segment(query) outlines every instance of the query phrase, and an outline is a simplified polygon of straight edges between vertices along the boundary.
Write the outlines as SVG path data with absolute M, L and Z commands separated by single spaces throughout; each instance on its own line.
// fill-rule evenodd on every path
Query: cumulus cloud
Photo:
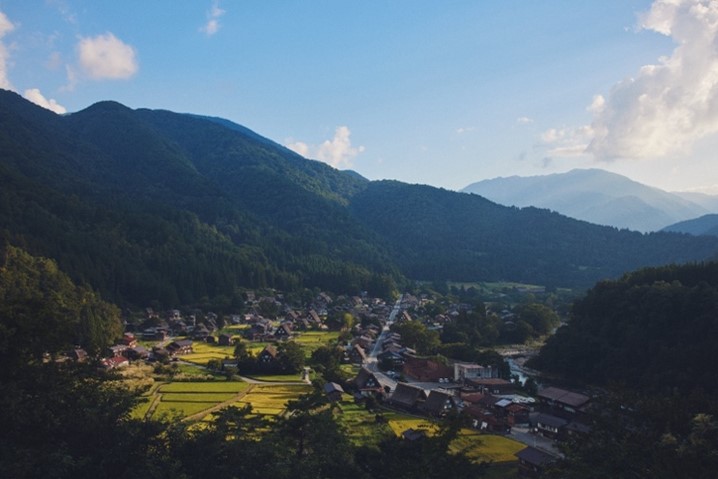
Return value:
M 623 80 L 614 86 L 607 97 L 597 96 L 589 108 L 594 117 L 592 125 L 595 135 L 587 150 L 599 159 L 659 157 L 690 149 L 697 140 L 718 132 L 718 2 L 707 0 L 656 0 L 641 18 L 640 28 L 671 37 L 677 45 L 670 56 L 662 57 L 654 64 L 642 66 L 635 77 Z
M 304 157 L 308 157 L 310 154 L 310 148 L 306 143 L 302 142 L 291 142 L 285 145 L 286 147 Z
M 85 75 L 92 79 L 98 80 L 109 79 L 126 79 L 132 77 L 138 70 L 138 66 L 135 49 L 109 33 L 92 37 L 81 38 L 77 47 L 80 66 Z
M 348 127 L 344 126 L 339 126 L 335 131 L 334 139 L 326 141 L 320 145 L 316 158 L 338 168 L 344 167 L 347 168 L 352 166 L 353 158 L 365 150 L 363 146 L 355 147 L 351 145 L 350 137 L 351 133 Z
M 541 141 L 544 147 L 548 148 L 548 155 L 552 157 L 574 157 L 584 155 L 591 140 L 594 136 L 594 132 L 592 127 L 587 125 L 576 128 L 552 128 L 545 131 L 541 134 Z
M 37 105 L 59 114 L 63 114 L 67 112 L 66 108 L 59 104 L 53 99 L 48 99 L 43 96 L 39 89 L 29 89 L 25 91 L 23 96 L 28 100 L 36 104 Z
M 0 88 L 11 90 L 13 89 L 12 85 L 8 78 L 7 71 L 7 66 L 9 58 L 9 53 L 7 48 L 3 42 L 1 41 L 4 36 L 14 30 L 14 26 L 4 13 L 0 11 Z
M 284 146 L 305 157 L 315 156 L 319 160 L 324 162 L 336 168 L 350 168 L 353 164 L 353 159 L 366 149 L 362 146 L 356 147 L 352 146 L 350 137 L 351 133 L 350 129 L 346 126 L 338 126 L 335 131 L 334 136 L 331 140 L 327 140 L 314 149 L 305 143 L 291 141 Z
M 210 9 L 207 13 L 207 21 L 200 29 L 200 31 L 204 32 L 207 36 L 211 36 L 215 34 L 219 31 L 221 25 L 219 21 L 220 17 L 224 15 L 226 11 L 219 7 L 219 2 L 215 1 Z

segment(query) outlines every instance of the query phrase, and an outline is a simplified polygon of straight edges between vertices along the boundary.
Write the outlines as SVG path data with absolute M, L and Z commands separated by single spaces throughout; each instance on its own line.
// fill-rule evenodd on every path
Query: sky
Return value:
M 705 0 L 499 0 L 358 0 L 151 0 L 0 0 L 0 86 L 58 113 L 74 113 L 102 100 L 114 100 L 133 108 L 161 109 L 222 117 L 245 126 L 312 159 L 357 172 L 370 179 L 391 179 L 458 190 L 473 182 L 496 177 L 543 175 L 579 168 L 602 168 L 669 191 L 696 191 L 718 194 L 718 2 Z

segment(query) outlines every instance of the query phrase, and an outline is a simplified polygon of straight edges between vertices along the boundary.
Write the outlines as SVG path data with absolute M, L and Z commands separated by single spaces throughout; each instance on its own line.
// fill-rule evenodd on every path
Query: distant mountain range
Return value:
M 706 235 L 718 236 L 718 214 L 710 214 L 692 220 L 688 220 L 671 225 L 663 229 L 663 231 L 685 233 L 697 236 Z
M 633 181 L 623 176 L 598 169 L 575 169 L 566 173 L 541 176 L 497 178 L 474 183 L 464 188 L 462 192 L 475 193 L 504 205 L 521 207 L 530 206 L 549 209 L 570 217 L 598 224 L 644 232 L 657 231 L 671 224 L 718 211 L 718 197 L 687 193 L 671 193 Z
M 0 240 L 23 248 L 32 254 L 51 258 L 78 283 L 90 285 L 111 301 L 127 306 L 212 304 L 232 305 L 241 300 L 241 288 L 275 288 L 292 293 L 311 287 L 349 294 L 364 290 L 381 297 L 413 280 L 442 281 L 515 281 L 581 288 L 639 267 L 714 258 L 718 253 L 718 238 L 667 233 L 643 234 L 593 225 L 541 209 L 505 207 L 479 196 L 392 181 L 369 181 L 354 172 L 341 172 L 321 162 L 309 160 L 241 126 L 221 119 L 143 109 L 132 110 L 116 102 L 101 102 L 79 112 L 60 117 L 12 93 L 0 89 Z

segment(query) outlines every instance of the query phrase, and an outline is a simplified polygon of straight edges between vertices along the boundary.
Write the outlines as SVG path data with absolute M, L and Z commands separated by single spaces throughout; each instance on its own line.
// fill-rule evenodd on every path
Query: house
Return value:
M 420 440 L 425 438 L 427 434 L 425 430 L 410 428 L 404 431 L 403 430 L 401 437 L 405 440 L 413 442 L 414 441 Z
M 185 339 L 171 342 L 166 348 L 169 353 L 174 356 L 178 355 L 182 355 L 189 354 L 193 352 L 193 341 Z
M 165 348 L 155 346 L 152 348 L 152 352 L 149 360 L 155 360 L 163 362 L 168 361 L 171 355 L 169 351 Z
M 129 347 L 123 344 L 115 344 L 117 345 L 110 346 L 107 351 L 109 357 L 116 357 L 123 356 L 125 350 Z
M 360 345 L 356 344 L 350 348 L 348 355 L 351 362 L 354 363 L 362 364 L 367 358 L 365 351 Z
M 258 354 L 258 361 L 263 364 L 269 364 L 274 362 L 277 360 L 278 352 L 276 347 L 272 345 L 268 345 Z
M 405 360 L 402 369 L 402 373 L 408 377 L 423 382 L 444 382 L 445 379 L 453 377 L 453 369 L 450 367 L 436 360 L 425 358 L 418 358 L 409 356 Z
M 324 392 L 328 399 L 332 402 L 337 402 L 342 400 L 342 396 L 345 392 L 342 387 L 338 384 L 333 382 L 329 382 L 324 385 Z
M 310 309 L 308 313 L 308 317 L 307 318 L 309 322 L 314 324 L 314 325 L 318 326 L 322 324 L 322 321 L 319 315 L 314 309 Z
M 264 339 L 269 332 L 271 325 L 269 321 L 263 319 L 256 322 L 248 329 L 244 333 L 249 340 L 259 340 Z
M 218 344 L 221 346 L 231 346 L 233 343 L 232 337 L 230 335 L 226 334 L 220 334 L 218 340 Z
M 135 360 L 148 359 L 150 355 L 148 350 L 142 346 L 136 346 L 125 350 L 124 355 L 130 360 Z
M 445 415 L 448 412 L 455 409 L 457 405 L 454 397 L 448 393 L 437 390 L 431 390 L 429 393 L 427 398 L 421 406 L 421 410 L 426 413 L 433 416 L 438 417 Z
M 122 338 L 119 343 L 125 345 L 130 348 L 134 348 L 137 344 L 137 340 L 134 334 L 130 333 L 124 333 L 123 337 Z
M 105 369 L 110 370 L 118 368 L 125 367 L 129 365 L 129 360 L 122 356 L 115 356 L 103 359 L 102 364 Z
M 403 355 L 398 352 L 387 350 L 377 355 L 377 359 L 382 368 L 395 369 L 400 368 L 403 366 L 405 359 Z
M 454 370 L 453 379 L 458 383 L 463 383 L 465 380 L 483 378 L 498 378 L 498 369 L 491 366 L 485 366 L 472 363 L 466 363 L 456 362 L 454 365 Z
M 366 350 L 367 349 L 369 349 L 372 345 L 374 340 L 370 337 L 366 335 L 361 336 L 355 340 L 355 344 L 357 344 Z
M 197 340 L 206 340 L 207 337 L 210 336 L 210 332 L 206 325 L 202 322 L 199 326 L 195 327 L 192 333 L 192 337 Z
M 283 323 L 276 329 L 273 335 L 276 339 L 285 339 L 289 338 L 292 334 L 292 330 L 289 324 L 287 323 Z
M 546 466 L 555 461 L 555 458 L 551 455 L 534 447 L 528 446 L 515 454 L 519 461 L 519 475 L 523 477 L 540 477 Z
M 68 353 L 68 355 L 70 359 L 75 361 L 76 362 L 84 362 L 88 359 L 88 354 L 84 349 L 80 348 L 75 348 Z
M 391 404 L 398 407 L 409 410 L 416 410 L 425 401 L 427 396 L 425 390 L 407 383 L 398 382 L 395 390 L 390 399 Z
M 539 433 L 546 437 L 553 439 L 558 439 L 565 435 L 565 428 L 569 422 L 565 419 L 548 414 L 541 413 L 535 418 L 536 427 Z
M 526 406 L 522 404 L 513 403 L 505 408 L 505 414 L 510 426 L 513 426 L 519 424 L 525 424 L 529 423 L 529 419 L 530 409 Z
M 358 389 L 373 389 L 381 387 L 376 376 L 370 371 L 366 368 L 362 367 L 357 375 L 353 380 Z
M 412 320 L 411 316 L 410 315 L 406 310 L 402 310 L 402 311 L 398 316 L 395 321 L 399 323 L 404 322 L 411 322 Z
M 590 397 L 582 394 L 554 387 L 547 387 L 538 392 L 537 396 L 541 404 L 551 409 L 557 409 L 572 414 L 585 411 L 586 407 L 590 401 Z
M 507 380 L 499 378 L 478 378 L 474 379 L 469 379 L 465 381 L 467 385 L 482 391 L 486 391 L 492 394 L 509 394 L 515 390 L 515 384 Z

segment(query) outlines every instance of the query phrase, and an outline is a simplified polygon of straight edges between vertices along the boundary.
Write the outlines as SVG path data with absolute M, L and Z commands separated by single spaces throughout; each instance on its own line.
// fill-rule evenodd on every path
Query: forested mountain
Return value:
M 698 236 L 699 235 L 707 235 L 718 236 L 718 214 L 708 214 L 692 220 L 688 220 L 671 225 L 663 229 L 663 231 L 685 233 Z
M 267 139 L 227 120 L 143 109 L 133 110 L 114 102 L 102 102 L 74 114 L 60 116 L 36 106 L 13 93 L 0 90 L 0 238 L 37 255 L 52 258 L 77 282 L 89 284 L 106 298 L 122 305 L 178 305 L 208 301 L 228 307 L 240 299 L 240 288 L 273 287 L 287 291 L 305 287 L 352 293 L 362 290 L 384 297 L 406 278 L 424 280 L 511 280 L 582 287 L 640 266 L 705 259 L 718 253 L 718 238 L 665 234 L 644 235 L 592 225 L 534 208 L 519 209 L 500 206 L 478 196 L 454 193 L 430 187 L 390 182 L 370 182 L 354 172 L 340 172 L 321 162 L 308 160 Z
M 91 284 L 111 300 L 139 305 L 157 300 L 164 304 L 188 304 L 208 297 L 231 303 L 240 287 L 276 287 L 287 291 L 302 286 L 353 291 L 388 285 L 401 278 L 381 246 L 381 242 L 349 217 L 344 206 L 348 196 L 365 182 L 353 175 L 346 175 L 319 162 L 308 161 L 283 148 L 207 119 L 164 112 L 134 111 L 111 101 L 101 103 L 64 118 L 37 107 L 11 92 L 0 92 L 0 182 L 0 225 L 3 237 L 38 254 L 54 258 L 74 279 Z
M 598 169 L 575 169 L 568 172 L 541 176 L 497 178 L 478 182 L 465 187 L 462 191 L 481 195 L 506 206 L 531 206 L 550 209 L 573 218 L 584 220 L 596 224 L 625 228 L 642 232 L 655 231 L 675 222 L 693 218 L 714 211 L 679 195 L 641 184 L 623 176 Z
M 718 333 L 718 263 L 708 263 L 645 269 L 626 275 L 619 280 L 600 282 L 582 299 L 574 303 L 571 321 L 548 340 L 534 365 L 546 371 L 560 374 L 572 379 L 595 384 L 620 386 L 626 389 L 646 393 L 679 391 L 683 393 L 698 389 L 711 394 L 718 390 L 715 371 L 712 366 L 715 356 L 715 339 Z
M 373 182 L 353 198 L 351 206 L 353 212 L 369 227 L 388 240 L 396 260 L 409 277 L 466 280 L 504 278 L 550 285 L 582 285 L 587 287 L 598 279 L 617 276 L 629 269 L 652 264 L 687 261 L 693 258 L 705 258 L 715 253 L 715 241 L 706 237 L 703 243 L 696 242 L 698 238 L 660 233 L 644 234 L 594 225 L 570 219 L 549 211 L 533 208 L 511 208 L 498 205 L 479 196 L 452 192 L 427 186 L 409 185 L 393 181 Z

